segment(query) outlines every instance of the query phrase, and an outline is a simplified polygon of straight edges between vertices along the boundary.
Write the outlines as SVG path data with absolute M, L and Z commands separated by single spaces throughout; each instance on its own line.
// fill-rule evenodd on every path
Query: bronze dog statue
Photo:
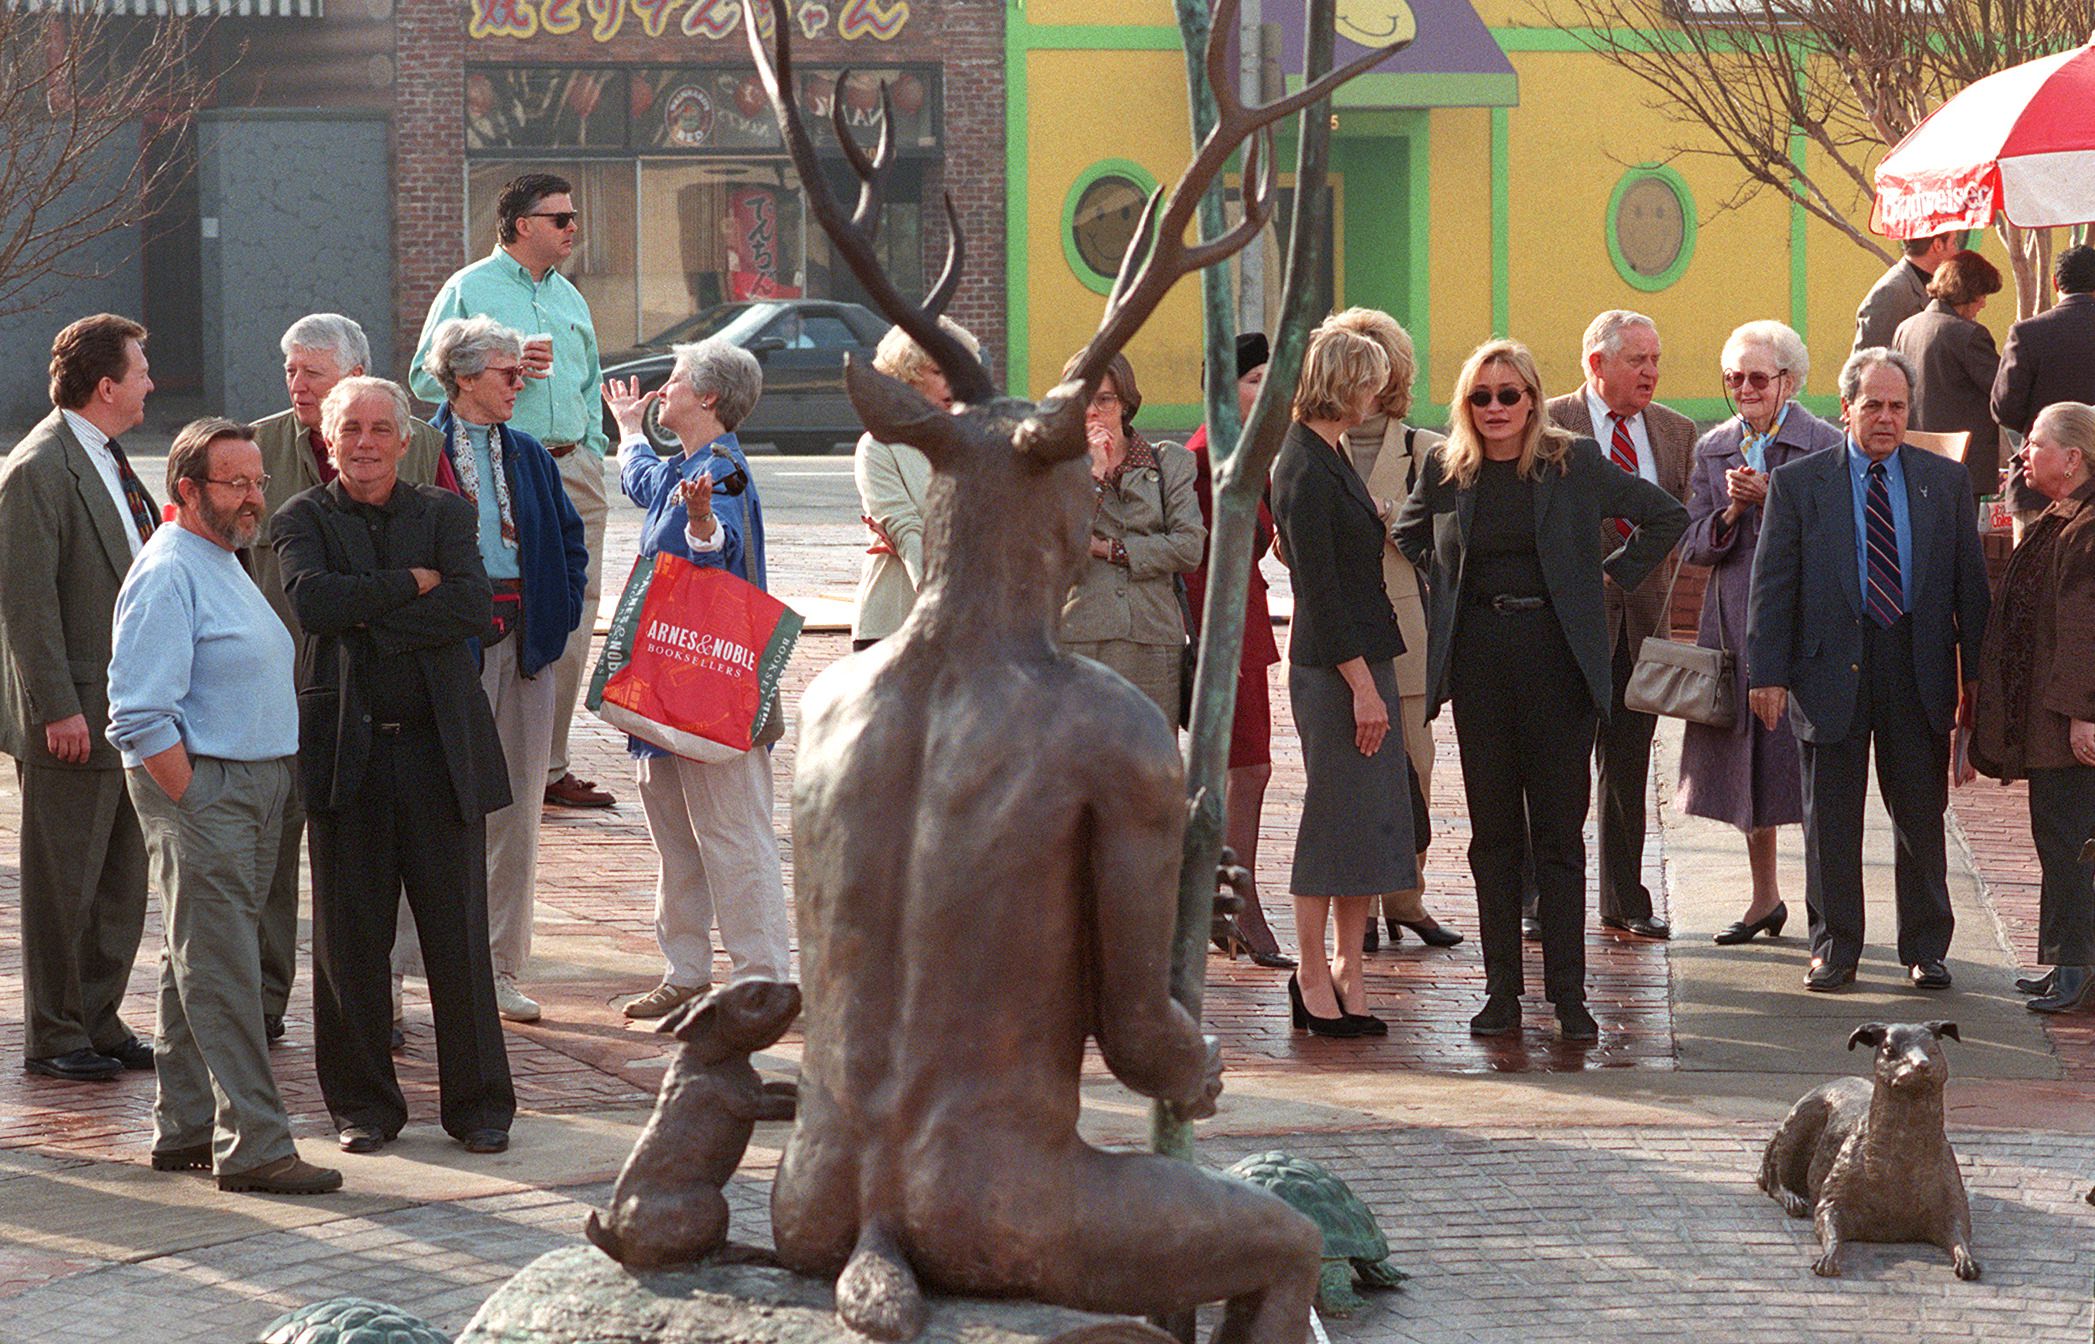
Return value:
M 1842 1078 L 1813 1089 L 1795 1104 L 1765 1149 L 1758 1184 L 1793 1217 L 1813 1216 L 1822 1251 L 1813 1272 L 1838 1277 L 1845 1242 L 1928 1242 L 1946 1249 L 1959 1279 L 1978 1279 L 1982 1269 L 1971 1253 L 1969 1205 L 1956 1156 L 1944 1132 L 1942 1094 L 1948 1071 L 1939 1038 L 1962 1039 L 1955 1023 L 1936 1021 L 1920 1024 L 1857 1026 L 1847 1044 L 1875 1046 L 1874 1079 Z
M 749 1062 L 750 1054 L 774 1044 L 799 1014 L 802 996 L 794 984 L 753 979 L 712 991 L 675 1009 L 656 1027 L 684 1043 L 662 1082 L 654 1112 L 620 1172 L 606 1218 L 592 1211 L 584 1228 L 589 1241 L 630 1268 L 647 1269 L 700 1260 L 726 1244 L 729 1211 L 722 1189 L 741 1161 L 757 1120 L 792 1120 L 795 1107 L 789 1084 L 765 1085 Z

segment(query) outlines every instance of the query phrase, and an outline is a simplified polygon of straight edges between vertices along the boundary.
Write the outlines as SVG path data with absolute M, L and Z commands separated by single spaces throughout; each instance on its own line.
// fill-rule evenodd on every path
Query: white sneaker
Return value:
M 506 1020 L 520 1022 L 538 1021 L 541 1016 L 541 1005 L 518 990 L 513 974 L 499 973 L 495 976 L 495 992 L 499 1015 Z

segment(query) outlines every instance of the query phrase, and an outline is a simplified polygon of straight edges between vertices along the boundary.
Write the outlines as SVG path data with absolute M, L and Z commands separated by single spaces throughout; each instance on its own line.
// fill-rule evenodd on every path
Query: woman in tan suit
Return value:
M 1120 673 L 1152 699 L 1174 727 L 1179 723 L 1181 651 L 1187 639 L 1179 579 L 1202 563 L 1206 535 L 1195 493 L 1196 464 L 1190 452 L 1176 443 L 1150 441 L 1132 427 L 1142 399 L 1126 356 L 1115 354 L 1092 401 L 1086 423 L 1097 504 L 1093 518 L 1089 560 L 1064 603 L 1059 638 L 1065 650 L 1094 659 Z
M 1416 358 L 1412 339 L 1388 313 L 1356 306 L 1329 319 L 1328 325 L 1352 330 L 1377 342 L 1390 359 L 1390 374 L 1372 414 L 1345 434 L 1345 449 L 1387 525 L 1392 522 L 1399 506 L 1407 499 L 1432 450 L 1445 441 L 1443 436 L 1404 423 L 1411 405 Z M 1429 797 L 1434 753 L 1431 725 L 1427 719 L 1427 619 L 1423 588 L 1416 570 L 1388 539 L 1383 548 L 1384 582 L 1406 649 L 1394 662 L 1402 706 L 1404 742 L 1422 797 Z M 1419 885 L 1383 897 L 1382 910 L 1393 946 L 1406 928 L 1430 946 L 1449 947 L 1460 943 L 1463 935 L 1436 922 L 1423 905 L 1424 846 L 1429 836 L 1417 834 Z M 1366 949 L 1372 951 L 1379 947 L 1378 925 L 1370 918 L 1366 931 Z
M 930 464 L 922 452 L 905 444 L 884 444 L 868 433 L 861 436 L 854 454 L 854 477 L 871 540 L 858 589 L 852 629 L 854 651 L 862 650 L 897 630 L 912 609 L 922 574 L 924 504 L 931 477 Z M 875 370 L 908 384 L 943 409 L 951 410 L 952 397 L 945 376 L 932 359 L 899 327 L 892 327 L 879 343 L 872 361 Z M 939 322 L 973 354 L 979 353 L 979 341 L 949 318 Z

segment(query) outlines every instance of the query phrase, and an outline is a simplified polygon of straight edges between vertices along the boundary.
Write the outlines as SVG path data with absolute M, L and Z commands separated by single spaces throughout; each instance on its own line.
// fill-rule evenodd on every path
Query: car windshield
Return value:
M 773 302 L 746 302 L 721 305 L 710 308 L 669 328 L 644 342 L 645 347 L 658 348 L 719 336 L 735 344 L 742 344 L 750 334 L 760 329 L 786 306 Z

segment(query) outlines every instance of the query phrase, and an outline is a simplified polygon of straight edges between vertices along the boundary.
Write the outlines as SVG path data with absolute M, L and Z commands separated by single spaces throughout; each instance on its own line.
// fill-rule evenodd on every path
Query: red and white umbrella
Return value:
M 1927 237 L 1955 229 L 1987 227 L 1998 210 L 2014 225 L 2033 228 L 2064 226 L 2095 220 L 2095 40 L 2087 46 L 2031 61 L 1979 80 L 1946 102 L 1897 144 L 1876 169 L 1871 230 L 1893 238 Z

